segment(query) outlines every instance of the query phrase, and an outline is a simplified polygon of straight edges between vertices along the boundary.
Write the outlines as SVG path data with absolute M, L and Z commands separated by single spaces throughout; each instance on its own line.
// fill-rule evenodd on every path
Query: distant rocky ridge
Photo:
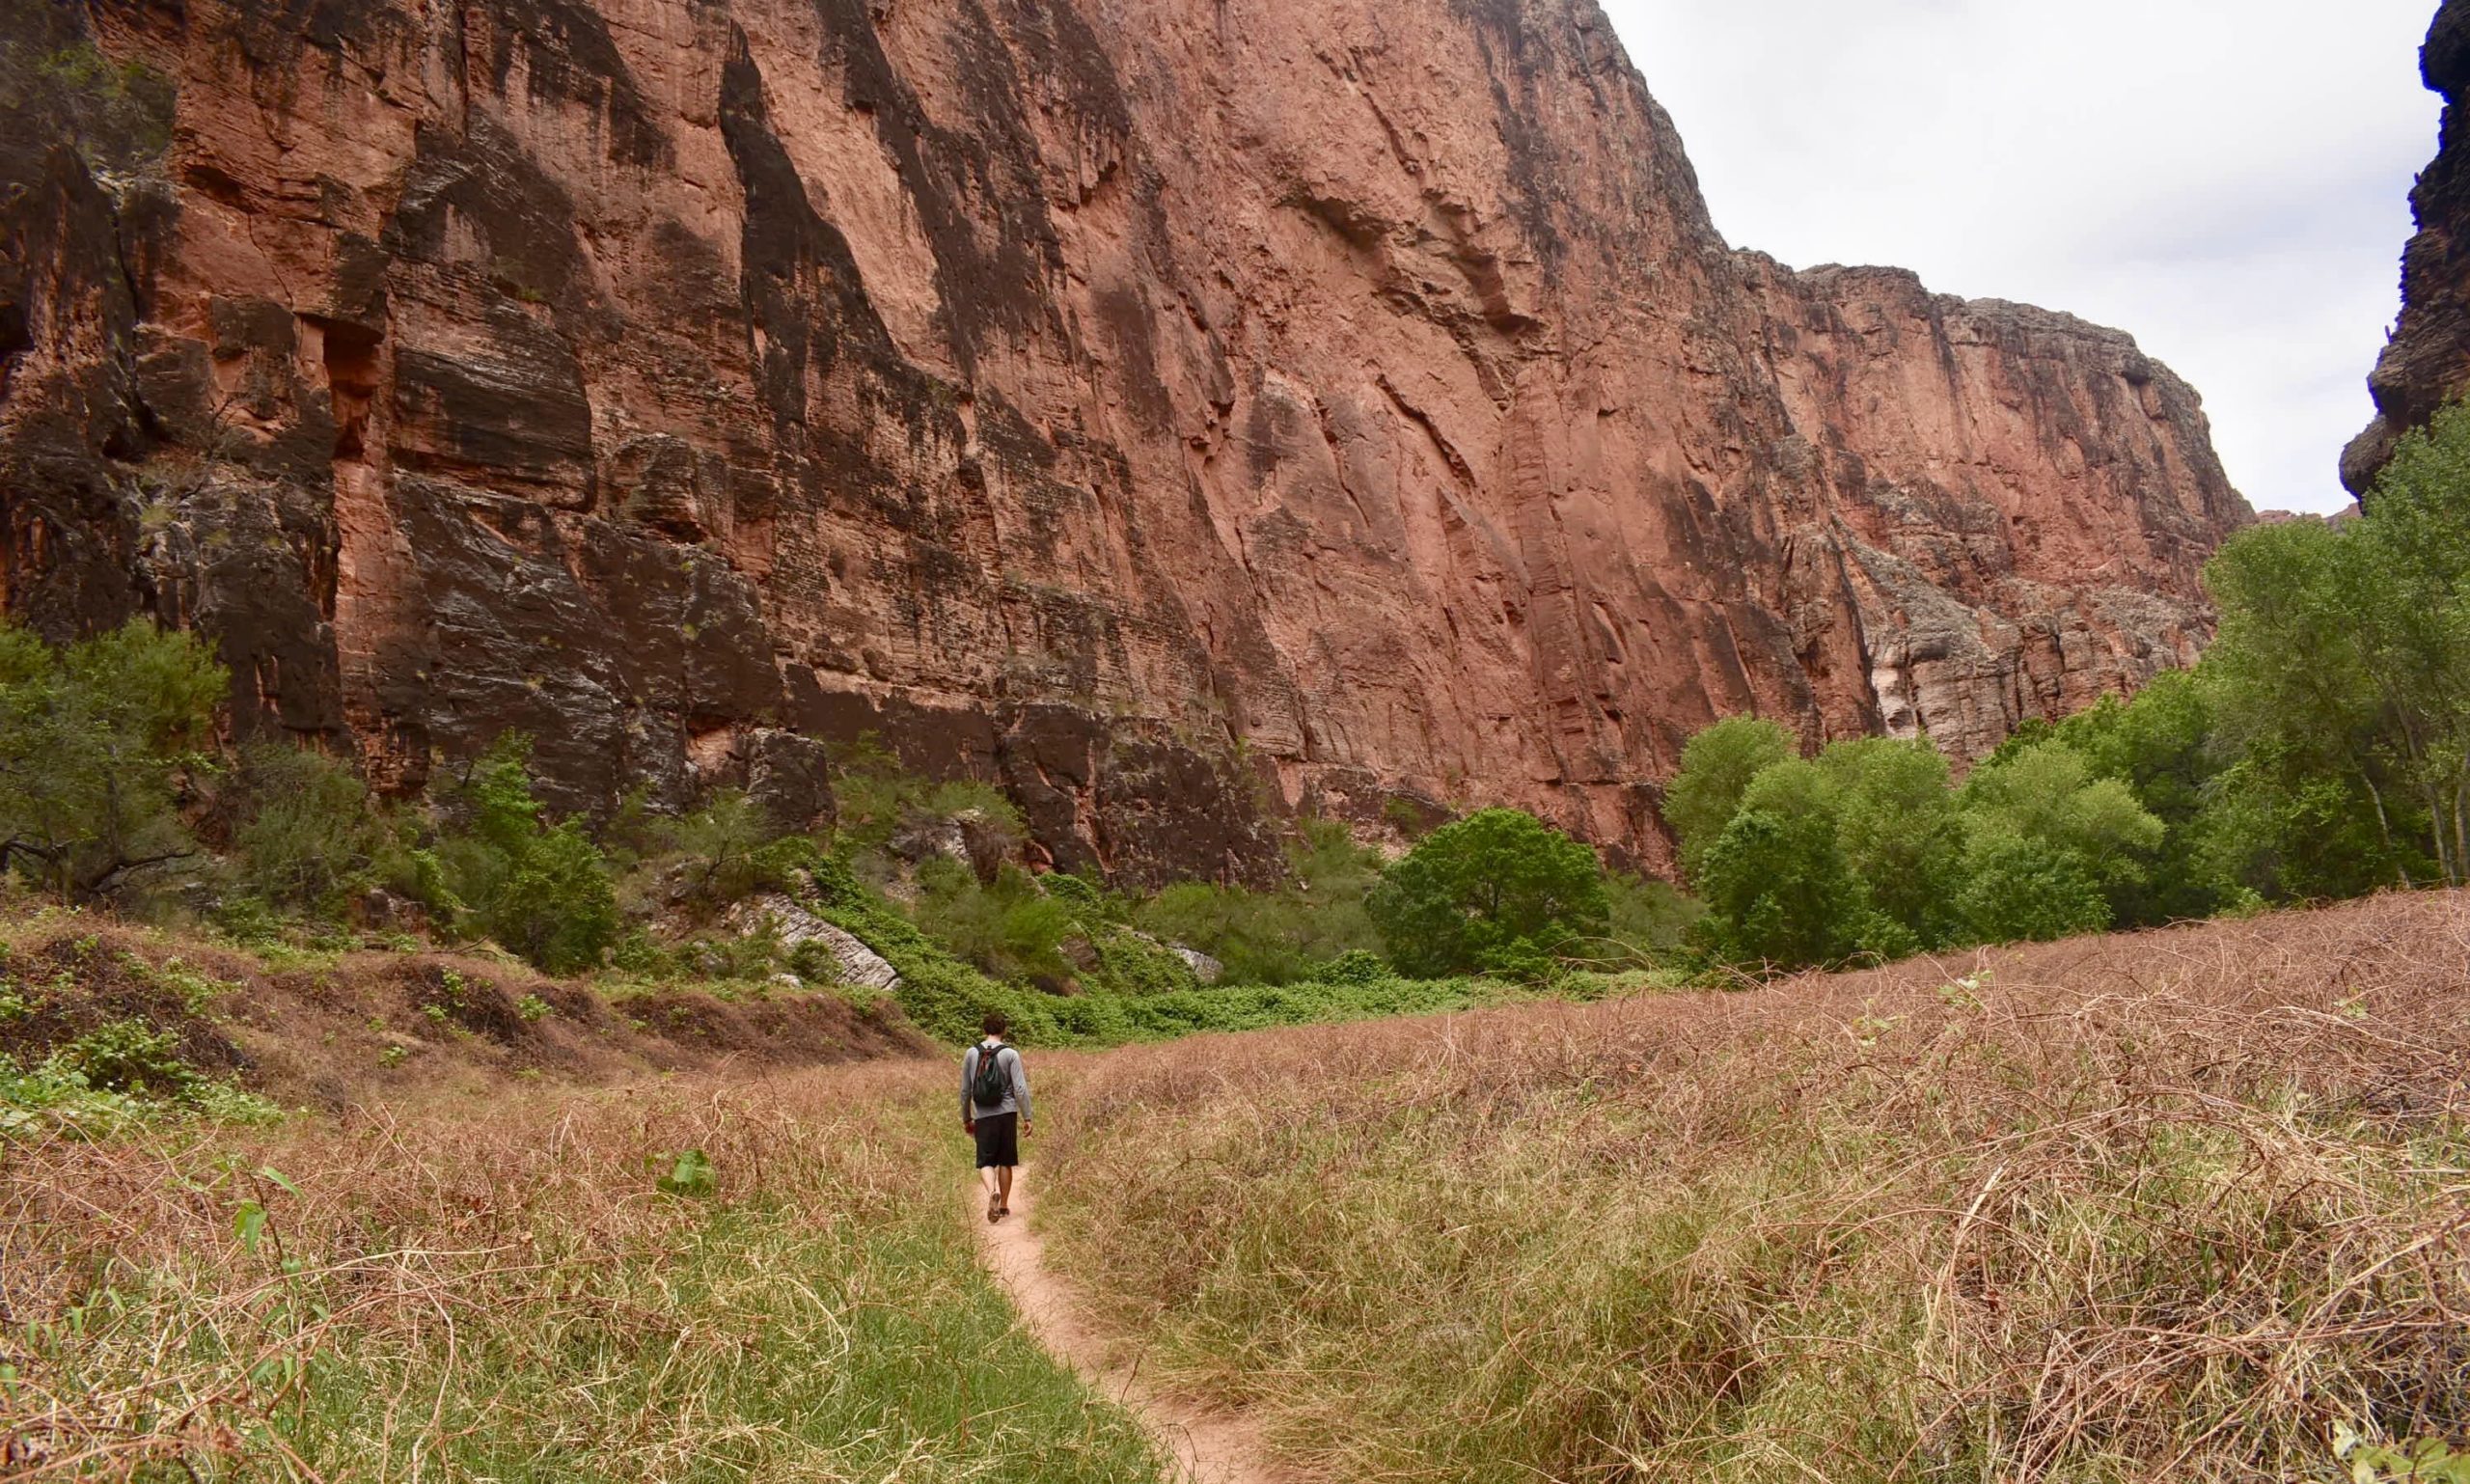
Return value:
M 2417 230 L 2402 254 L 2401 316 L 2368 382 L 2378 416 L 2343 453 L 2340 475 L 2352 495 L 2365 497 L 2404 431 L 2424 426 L 2440 407 L 2470 391 L 2470 117 L 2462 109 L 2464 90 L 2470 88 L 2470 0 L 2444 0 L 2420 54 L 2425 86 L 2445 97 L 2437 154 L 2418 179 L 2410 197 Z
M 2024 306 L 1935 296 L 1893 269 L 1792 270 L 1721 240 L 1675 135 L 1591 0 L 98 0 L 102 50 L 173 72 L 178 97 L 162 182 L 94 171 L 41 113 L 0 112 L 0 599 L 55 634 L 148 611 L 209 633 L 236 673 L 238 727 L 354 747 L 381 785 L 408 789 L 507 727 L 527 730 L 555 801 L 597 808 L 639 782 L 672 802 L 724 780 L 798 793 L 821 740 L 873 731 L 917 768 L 1001 780 L 1057 864 L 1140 879 L 1273 870 L 1276 815 L 1519 803 L 1648 864 L 1664 857 L 1654 805 L 1689 731 L 1753 707 L 1822 738 L 1925 730 L 1961 755 L 2192 658 L 2209 633 L 2200 564 L 2250 513 L 2221 474 L 2196 394 L 2120 334 Z

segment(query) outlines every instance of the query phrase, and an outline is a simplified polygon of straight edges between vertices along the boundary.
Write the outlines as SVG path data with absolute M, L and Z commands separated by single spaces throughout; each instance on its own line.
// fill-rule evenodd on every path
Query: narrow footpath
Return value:
M 1110 1346 L 1079 1309 L 1067 1285 L 1044 1267 L 1042 1242 L 1029 1229 L 1031 1181 L 1026 1178 L 1015 1184 L 1012 1214 L 998 1225 L 984 1222 L 984 1191 L 974 1179 L 967 1188 L 966 1209 L 981 1238 L 985 1262 L 1012 1299 L 1032 1335 L 1095 1388 L 1140 1418 L 1172 1462 L 1172 1484 L 1293 1484 L 1293 1475 L 1271 1466 L 1257 1427 L 1245 1418 L 1214 1413 L 1199 1405 L 1160 1391 L 1138 1375 L 1138 1366 L 1110 1360 Z

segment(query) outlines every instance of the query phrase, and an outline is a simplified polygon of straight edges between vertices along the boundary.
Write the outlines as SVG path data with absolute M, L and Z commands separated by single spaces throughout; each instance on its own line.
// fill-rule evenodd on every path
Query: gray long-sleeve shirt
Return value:
M 977 1117 L 1018 1112 L 1025 1122 L 1030 1118 L 1030 1090 L 1024 1064 L 1017 1049 L 989 1037 L 966 1051 L 962 1063 L 960 1094 L 963 1120 L 974 1120 Z M 982 1110 L 974 1104 L 971 1089 L 982 1056 L 990 1050 L 997 1056 L 997 1066 L 1008 1072 L 1008 1090 L 1001 1106 Z

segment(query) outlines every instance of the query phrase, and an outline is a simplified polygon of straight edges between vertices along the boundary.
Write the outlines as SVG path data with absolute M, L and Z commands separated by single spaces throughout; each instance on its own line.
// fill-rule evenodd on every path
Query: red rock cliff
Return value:
M 1716 235 L 1675 135 L 1590 0 L 130 0 L 97 6 L 103 49 L 177 74 L 168 184 L 95 171 L 24 111 L 0 119 L 0 214 L 18 264 L 1 284 L 0 480 L 8 606 L 60 631 L 148 608 L 215 634 L 240 678 L 242 726 L 346 737 L 397 787 L 515 726 L 566 803 L 809 766 L 810 739 L 875 730 L 920 766 L 1002 778 L 1058 860 L 1130 872 L 1253 870 L 1272 856 L 1260 811 L 1304 806 L 1371 819 L 1393 800 L 1518 803 L 1656 859 L 1655 788 L 1697 726 L 1752 707 L 1825 736 L 1925 729 L 1961 753 L 2190 658 L 2208 632 L 2197 567 L 2248 510 L 2221 475 L 2195 395 L 2120 334 L 2026 307 L 1935 297 L 1895 270 L 1789 271 Z
M 2352 495 L 2367 496 L 2403 431 L 2424 426 L 2443 405 L 2470 392 L 2470 117 L 2461 107 L 2470 88 L 2470 0 L 2444 0 L 2421 52 L 2421 73 L 2426 86 L 2445 97 L 2437 154 L 2417 179 L 2411 197 L 2416 233 L 2405 247 L 2402 260 L 2401 317 L 2369 380 L 2377 417 L 2343 453 L 2340 476 Z

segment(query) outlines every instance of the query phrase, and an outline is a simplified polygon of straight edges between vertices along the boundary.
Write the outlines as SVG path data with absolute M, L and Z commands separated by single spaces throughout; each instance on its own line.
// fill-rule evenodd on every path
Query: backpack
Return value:
M 1000 1046 L 991 1049 L 980 1045 L 971 1086 L 972 1103 L 979 1109 L 998 1109 L 1010 1093 L 1010 1080 L 1001 1061 L 1002 1052 L 1011 1048 Z

